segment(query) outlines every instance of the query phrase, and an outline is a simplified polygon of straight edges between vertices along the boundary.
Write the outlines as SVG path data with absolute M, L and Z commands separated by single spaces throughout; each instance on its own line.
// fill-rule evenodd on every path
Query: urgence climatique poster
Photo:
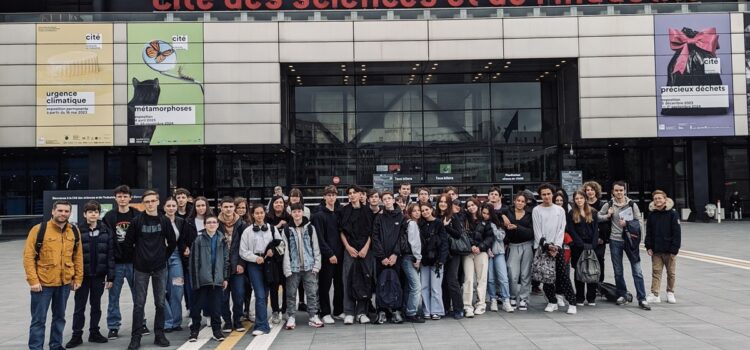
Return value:
M 184 145 L 204 143 L 204 68 L 203 25 L 199 23 L 128 23 L 128 102 L 127 107 L 128 145 Z
M 113 24 L 48 24 L 36 24 L 36 143 L 37 147 L 108 146 L 113 145 Z

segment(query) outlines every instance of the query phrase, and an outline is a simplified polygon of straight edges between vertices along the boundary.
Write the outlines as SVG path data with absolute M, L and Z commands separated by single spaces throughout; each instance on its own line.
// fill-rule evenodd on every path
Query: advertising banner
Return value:
M 52 205 L 55 201 L 67 201 L 71 203 L 72 207 L 69 222 L 74 223 L 80 223 L 85 222 L 83 210 L 86 203 L 91 200 L 97 201 L 101 205 L 100 218 L 103 218 L 107 211 L 113 210 L 117 210 L 117 204 L 112 190 L 67 190 L 63 191 L 43 191 L 44 221 L 51 219 Z M 143 212 L 142 196 L 145 190 L 143 189 L 131 189 L 133 194 L 130 206 Z M 118 232 L 119 235 L 125 232 Z
M 657 136 L 662 137 L 725 136 L 734 136 L 734 114 L 731 46 L 729 14 L 692 14 L 688 15 L 654 15 L 657 112 Z
M 113 146 L 113 24 L 36 24 L 36 143 L 38 147 L 105 146 Z
M 203 25 L 199 23 L 128 23 L 128 100 L 127 111 L 128 133 L 128 145 L 187 145 L 204 143 L 204 89 L 203 84 L 204 70 Z

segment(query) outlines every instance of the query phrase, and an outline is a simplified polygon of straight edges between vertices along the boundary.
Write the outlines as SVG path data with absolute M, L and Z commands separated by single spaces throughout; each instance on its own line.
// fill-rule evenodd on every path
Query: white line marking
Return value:
M 255 337 L 251 342 L 244 350 L 268 350 L 280 332 L 283 327 L 282 323 L 274 326 L 271 330 L 269 334 L 258 336 Z
M 183 345 L 178 348 L 178 350 L 198 350 L 208 342 L 211 338 L 213 334 L 210 324 L 203 329 L 199 332 L 199 336 L 197 341 L 192 343 L 186 341 Z M 189 328 L 188 331 L 189 333 Z

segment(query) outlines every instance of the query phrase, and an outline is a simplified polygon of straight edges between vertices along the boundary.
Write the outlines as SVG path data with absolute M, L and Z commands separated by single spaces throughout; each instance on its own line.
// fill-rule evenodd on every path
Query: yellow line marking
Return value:
M 251 332 L 251 330 L 253 323 L 248 321 L 244 321 L 242 325 L 246 328 L 245 332 L 240 332 L 234 331 L 227 336 L 224 341 L 221 342 L 214 350 L 229 350 L 233 349 L 236 344 L 246 335 Z

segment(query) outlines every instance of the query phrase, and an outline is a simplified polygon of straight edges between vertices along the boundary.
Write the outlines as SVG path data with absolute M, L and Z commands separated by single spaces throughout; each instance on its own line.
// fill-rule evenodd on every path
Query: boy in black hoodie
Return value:
M 319 275 L 319 291 L 320 314 L 324 323 L 329 324 L 335 323 L 334 318 L 343 319 L 343 286 L 342 277 L 343 255 L 344 251 L 339 232 L 336 207 L 337 201 L 337 190 L 335 186 L 329 185 L 324 190 L 324 203 L 321 203 L 320 208 L 312 217 L 311 222 L 317 232 L 322 265 Z M 333 308 L 331 307 L 330 290 L 332 284 L 334 289 L 333 296 Z
M 382 192 L 381 197 L 384 204 L 384 209 L 375 218 L 373 225 L 373 233 L 372 237 L 373 245 L 373 253 L 376 263 L 377 280 L 379 281 L 381 273 L 387 269 L 392 269 L 399 273 L 400 269 L 399 259 L 401 255 L 400 242 L 401 231 L 404 223 L 404 217 L 401 209 L 394 207 L 395 200 L 392 192 L 386 190 Z M 403 318 L 399 309 L 394 310 L 383 305 L 378 305 L 378 315 L 376 319 L 376 324 L 384 324 L 387 320 L 387 314 L 392 313 L 392 323 L 403 323 Z
M 82 331 L 85 321 L 85 312 L 87 299 L 90 304 L 90 321 L 88 342 L 104 343 L 108 341 L 99 331 L 99 323 L 101 316 L 101 300 L 104 289 L 112 288 L 112 280 L 115 274 L 113 249 L 114 241 L 112 234 L 108 227 L 99 220 L 100 206 L 98 202 L 91 200 L 84 207 L 84 215 L 86 222 L 79 225 L 84 265 L 84 276 L 82 286 L 75 292 L 75 304 L 73 320 L 73 335 L 70 341 L 66 344 L 66 348 L 73 348 L 82 344 Z
M 139 350 L 144 322 L 144 308 L 150 279 L 153 284 L 154 303 L 156 308 L 154 323 L 155 339 L 154 343 L 162 347 L 166 347 L 170 345 L 164 334 L 165 312 L 165 301 L 167 269 L 167 260 L 170 254 L 177 246 L 175 235 L 171 222 L 162 214 L 158 213 L 159 196 L 155 191 L 147 190 L 143 196 L 144 212 L 133 221 L 128 230 L 123 245 L 126 250 L 133 253 L 134 269 L 134 290 L 133 327 L 130 344 L 128 350 Z
M 106 213 L 103 219 L 104 224 L 108 227 L 113 234 L 112 238 L 114 241 L 114 253 L 115 273 L 112 280 L 113 284 L 108 293 L 107 324 L 109 330 L 108 339 L 113 340 L 119 338 L 118 334 L 122 319 L 119 304 L 121 291 L 126 279 L 131 291 L 131 300 L 135 299 L 134 291 L 133 272 L 133 261 L 128 249 L 124 248 L 124 242 L 126 234 L 132 222 L 141 212 L 129 206 L 132 199 L 132 193 L 128 185 L 120 185 L 114 189 L 115 200 L 117 204 L 117 208 Z M 147 336 L 150 332 L 143 321 L 144 327 L 142 334 Z

